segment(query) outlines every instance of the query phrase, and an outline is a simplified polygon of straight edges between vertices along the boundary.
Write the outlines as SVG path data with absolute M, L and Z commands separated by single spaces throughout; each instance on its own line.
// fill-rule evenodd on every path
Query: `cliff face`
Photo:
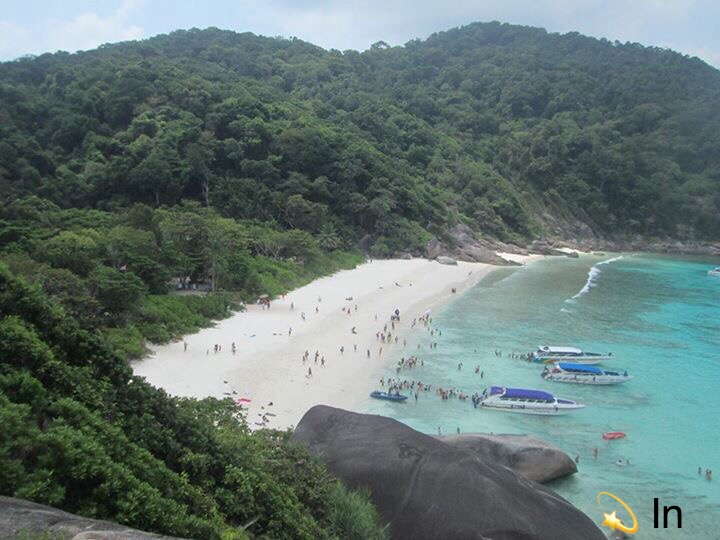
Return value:
M 426 539 L 565 540 L 603 540 L 604 536 L 588 517 L 550 490 L 518 474 L 491 456 L 492 452 L 476 450 L 483 445 L 479 440 L 472 441 L 471 448 L 457 442 L 450 444 L 419 432 L 395 420 L 379 416 L 354 413 L 326 406 L 316 406 L 306 413 L 292 437 L 293 441 L 303 444 L 325 461 L 329 470 L 351 488 L 369 488 L 373 501 L 384 519 L 388 522 L 394 539 Z
M 65 512 L 52 507 L 14 498 L 0 496 L 0 538 L 8 540 L 38 538 L 52 540 L 171 540 L 171 537 L 163 536 L 132 529 L 114 523 L 86 518 Z

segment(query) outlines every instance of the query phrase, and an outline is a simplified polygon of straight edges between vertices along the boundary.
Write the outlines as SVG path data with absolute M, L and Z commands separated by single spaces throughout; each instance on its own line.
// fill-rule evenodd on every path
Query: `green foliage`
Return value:
M 88 277 L 88 281 L 92 294 L 98 301 L 108 316 L 118 318 L 126 312 L 133 309 L 144 295 L 145 288 L 141 280 L 131 272 L 122 272 L 106 266 L 97 266 Z
M 191 295 L 183 296 L 152 295 L 147 297 L 140 307 L 140 311 L 134 322 L 141 336 L 152 342 L 162 343 L 211 325 L 212 321 L 224 318 L 230 315 L 232 309 L 238 308 L 229 295 L 221 293 L 217 293 L 204 296 Z
M 0 148 L 0 198 L 12 208 L 9 221 L 37 217 L 42 207 L 31 196 L 44 198 L 43 206 L 121 208 L 135 202 L 160 208 L 192 200 L 217 209 L 223 217 L 269 223 L 318 235 L 325 250 L 348 246 L 369 233 L 379 253 L 418 247 L 417 231 L 436 232 L 462 221 L 479 234 L 517 242 L 545 231 L 543 212 L 586 223 L 599 234 L 676 235 L 687 229 L 706 239 L 720 236 L 719 190 L 720 74 L 702 62 L 665 50 L 496 23 L 476 23 L 396 47 L 374 47 L 364 53 L 327 51 L 298 40 L 272 39 L 211 29 L 182 31 L 136 43 L 124 43 L 73 55 L 61 53 L 0 64 L 0 116 L 4 118 Z M 77 231 L 52 239 L 46 260 L 54 266 L 88 273 L 87 258 L 99 239 Z M 149 238 L 129 238 L 127 247 L 114 236 L 110 259 L 124 253 L 127 266 L 155 292 L 162 292 L 146 276 L 158 259 L 145 251 Z M 219 237 L 187 255 L 186 268 L 198 272 L 202 253 L 227 240 Z M 172 237 L 175 242 L 195 243 L 205 237 L 201 227 L 191 238 Z M 205 253 L 219 276 L 227 263 Z M 179 223 L 165 223 L 165 232 L 179 232 Z M 5 233 L 8 238 L 24 233 L 16 228 Z M 97 228 L 97 222 L 72 228 Z M 330 223 L 337 239 L 325 229 Z
M 383 538 L 376 514 L 365 498 L 337 492 L 336 482 L 306 450 L 288 443 L 286 434 L 251 434 L 232 400 L 196 400 L 172 398 L 132 375 L 126 363 L 99 336 L 81 329 L 75 320 L 46 297 L 36 286 L 29 286 L 0 264 L 0 478 L 0 494 L 24 498 L 94 518 L 111 520 L 141 529 L 188 538 L 227 539 L 266 537 L 283 539 L 352 538 L 360 530 L 370 538 Z M 173 302 L 155 304 L 160 309 L 174 309 L 187 299 L 160 296 Z M 123 339 L 121 331 L 107 330 L 112 339 Z M 202 304 L 205 315 L 213 316 L 213 305 Z
M 514 242 L 582 221 L 599 235 L 720 237 L 720 73 L 699 61 L 669 51 L 495 23 L 475 24 L 391 48 L 380 42 L 364 53 L 327 51 L 299 40 L 272 39 L 211 29 L 185 31 L 72 55 L 60 53 L 0 64 L 0 377 L 0 492 L 167 534 L 201 538 L 386 538 L 365 495 L 346 492 L 305 452 L 288 444 L 282 434 L 251 435 L 232 401 L 173 399 L 132 376 L 126 360 L 144 354 L 146 341 L 163 342 L 210 324 L 260 294 L 276 295 L 362 261 L 352 250 L 364 237 L 379 256 L 417 249 L 455 224 L 469 225 L 478 235 Z
M 333 249 L 342 243 L 336 229 L 330 224 L 319 238 L 300 229 L 285 230 L 274 224 L 235 221 L 195 202 L 187 202 L 181 206 L 156 210 L 146 205 L 137 204 L 118 212 L 83 209 L 61 209 L 35 196 L 12 203 L 2 214 L 16 223 L 17 237 L 8 236 L 5 246 L 0 246 L 0 258 L 16 273 L 40 287 L 86 328 L 97 328 L 123 358 L 137 358 L 146 352 L 144 341 L 163 343 L 210 325 L 212 321 L 229 316 L 239 305 L 239 300 L 252 301 L 260 294 L 279 294 L 309 282 L 316 277 L 360 264 L 362 257 Z
M 332 524 L 333 530 L 339 538 L 351 540 L 383 540 L 391 538 L 387 528 L 378 528 L 379 523 L 376 509 L 369 502 L 369 493 L 365 491 L 361 492 L 352 492 L 343 487 L 340 483 L 336 483 L 332 488 L 329 494 L 330 510 L 328 521 Z

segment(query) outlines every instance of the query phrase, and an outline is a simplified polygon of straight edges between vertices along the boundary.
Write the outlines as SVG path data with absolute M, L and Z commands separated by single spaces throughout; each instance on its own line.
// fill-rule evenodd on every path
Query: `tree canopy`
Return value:
M 138 42 L 127 42 L 77 54 L 58 53 L 0 63 L 0 195 L 6 201 L 33 194 L 63 207 L 115 209 L 139 202 L 155 207 L 192 199 L 216 208 L 224 217 L 267 221 L 317 234 L 326 226 L 340 239 L 351 244 L 368 233 L 382 250 L 416 249 L 424 231 L 435 235 L 449 224 L 463 222 L 484 236 L 516 241 L 549 232 L 544 213 L 585 223 L 599 235 L 694 236 L 716 239 L 720 236 L 720 73 L 703 62 L 666 50 L 497 23 L 477 23 L 395 47 L 375 46 L 364 52 L 326 50 L 296 39 L 267 38 L 215 29 L 180 31 Z

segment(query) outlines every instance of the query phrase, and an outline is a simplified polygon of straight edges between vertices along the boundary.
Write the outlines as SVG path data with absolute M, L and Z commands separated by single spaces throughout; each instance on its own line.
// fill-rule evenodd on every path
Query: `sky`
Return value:
M 401 45 L 412 39 L 425 38 L 433 33 L 478 21 L 498 21 L 546 28 L 553 33 L 575 31 L 591 36 L 669 48 L 699 58 L 720 69 L 720 0 L 365 0 L 95 0 L 40 1 L 36 0 L 0 0 L 0 60 L 11 60 L 24 55 L 63 50 L 72 52 L 94 48 L 102 44 L 145 38 L 179 29 L 214 27 L 271 36 L 296 37 L 326 48 L 366 50 L 372 43 L 382 40 L 392 45 Z

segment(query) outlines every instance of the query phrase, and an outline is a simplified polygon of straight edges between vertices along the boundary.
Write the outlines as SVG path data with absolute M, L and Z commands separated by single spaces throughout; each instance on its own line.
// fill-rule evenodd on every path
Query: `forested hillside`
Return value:
M 484 236 L 517 241 L 545 234 L 543 212 L 567 221 L 583 221 L 598 235 L 636 234 L 671 237 L 688 234 L 714 239 L 720 237 L 720 72 L 699 61 L 668 51 L 496 23 L 478 23 L 391 48 L 380 42 L 365 52 L 325 50 L 298 40 L 272 39 L 214 29 L 181 31 L 139 42 L 112 45 L 77 55 L 62 53 L 0 64 L 0 188 L 4 202 L 35 194 L 63 208 L 80 207 L 116 210 L 138 201 L 156 207 L 192 198 L 230 218 L 271 222 L 282 228 L 296 228 L 349 248 L 368 233 L 378 255 L 416 248 L 451 224 L 465 223 Z
M 359 247 L 384 257 L 399 250 L 420 252 L 433 236 L 445 242 L 457 224 L 484 239 L 520 243 L 568 229 L 607 238 L 630 236 L 720 239 L 720 72 L 699 61 L 668 51 L 493 23 L 471 25 L 393 48 L 380 42 L 365 52 L 325 50 L 298 40 L 272 39 L 214 29 L 184 31 L 78 54 L 57 53 L 0 64 L 0 492 L 166 534 L 198 538 L 385 538 L 387 534 L 364 495 L 345 491 L 320 465 L 277 433 L 251 434 L 233 401 L 173 399 L 133 376 L 126 360 L 143 355 L 145 341 L 164 342 L 207 325 L 260 294 L 275 295 L 362 260 Z

